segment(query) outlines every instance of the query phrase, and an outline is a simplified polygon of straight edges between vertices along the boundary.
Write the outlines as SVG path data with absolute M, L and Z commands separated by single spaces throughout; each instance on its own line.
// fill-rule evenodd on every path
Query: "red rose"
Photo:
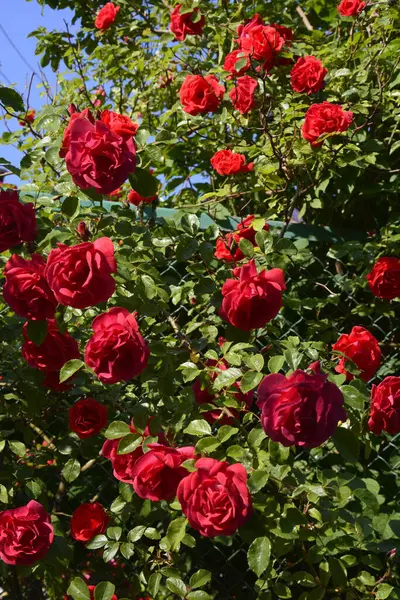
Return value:
M 78 435 L 80 439 L 88 438 L 100 432 L 107 423 L 107 407 L 92 398 L 78 400 L 69 410 L 69 423 L 70 429 Z
M 233 268 L 232 273 L 235 279 L 227 279 L 222 288 L 223 300 L 221 310 L 221 316 L 230 322 L 233 326 L 246 331 L 264 326 L 277 315 L 282 305 L 282 293 L 286 288 L 282 269 L 262 270 L 259 274 L 256 269 L 255 260 L 249 262 L 241 267 Z
M 47 263 L 45 274 L 50 287 L 59 303 L 63 305 L 81 309 L 96 305 L 107 301 L 115 291 L 115 282 L 111 274 L 116 272 L 117 268 L 114 256 L 114 250 L 112 242 L 109 238 L 103 237 L 92 243 L 88 241 L 71 247 L 61 244 L 50 252 Z
M 74 539 L 78 541 L 87 542 L 97 535 L 104 533 L 106 530 L 108 525 L 109 519 L 102 505 L 96 502 L 92 503 L 83 503 L 75 510 L 72 516 L 70 525 L 71 529 L 71 534 Z
M 57 301 L 54 296 L 47 282 L 44 274 L 46 265 L 45 261 L 39 254 L 31 254 L 31 260 L 25 259 L 20 256 L 13 254 L 5 265 L 4 272 L 6 279 L 3 289 L 3 296 L 5 301 L 14 311 L 18 315 L 30 319 L 37 319 L 42 320 L 53 317 L 57 305 Z
M 246 72 L 250 68 L 251 64 L 250 58 L 248 53 L 241 50 L 237 49 L 228 54 L 225 59 L 223 67 L 226 71 L 230 72 L 232 75 L 239 76 Z M 238 61 L 244 59 L 246 60 L 245 64 L 237 72 L 235 66 Z
M 128 195 L 128 202 L 135 206 L 139 206 L 142 202 L 146 204 L 150 204 L 154 201 L 157 200 L 158 196 L 154 195 L 149 197 L 144 197 L 139 194 L 135 190 L 131 190 Z
M 188 472 L 185 468 L 180 465 L 187 460 L 194 458 L 195 454 L 194 447 L 173 448 L 159 444 L 149 444 L 151 450 L 147 452 L 136 461 L 132 471 L 133 481 L 133 487 L 136 493 L 142 498 L 154 501 L 167 500 L 171 500 L 175 497 L 177 488 L 180 481 L 187 476 Z
M 326 68 L 324 68 L 322 62 L 313 56 L 302 57 L 298 59 L 293 68 L 290 75 L 292 88 L 295 92 L 311 94 L 311 93 L 315 93 L 322 89 L 325 76 L 328 72 Z
M 395 257 L 380 257 L 373 267 L 371 272 L 366 276 L 371 290 L 374 295 L 380 298 L 393 299 L 400 296 L 400 259 Z
M 115 6 L 112 2 L 108 2 L 103 8 L 101 8 L 97 15 L 94 23 L 96 28 L 104 31 L 110 27 L 113 23 L 120 9 L 120 6 Z
M 243 259 L 244 255 L 240 249 L 239 244 L 241 239 L 248 239 L 255 247 L 256 245 L 255 237 L 257 232 L 256 232 L 251 225 L 254 219 L 254 215 L 250 215 L 237 224 L 237 231 L 228 233 L 222 238 L 217 239 L 216 244 L 215 257 L 221 260 L 225 260 L 229 262 L 236 262 Z M 270 228 L 267 222 L 262 229 L 268 232 Z
M 24 126 L 28 123 L 33 123 L 35 119 L 35 110 L 33 109 L 29 109 L 26 113 L 24 117 L 19 122 L 20 126 Z
M 78 112 L 74 104 L 70 104 L 68 108 L 68 112 L 70 116 L 70 120 L 67 126 L 64 131 L 62 144 L 59 153 L 60 158 L 64 158 L 69 150 L 71 139 L 71 131 L 74 121 L 80 118 L 84 118 L 89 120 L 93 124 L 96 122 L 89 108 L 83 110 L 82 112 Z
M 117 383 L 121 381 L 127 381 L 140 374 L 147 365 L 149 354 L 148 346 L 139 332 L 138 325 L 135 318 L 135 314 L 131 314 L 126 308 L 114 307 L 107 312 L 96 317 L 92 324 L 94 332 L 86 347 L 85 354 L 85 361 L 88 366 L 93 369 L 101 382 L 106 384 Z
M 366 2 L 358 0 L 342 0 L 338 6 L 339 13 L 343 16 L 356 16 L 366 7 Z
M 372 385 L 371 400 L 371 410 L 368 425 L 370 430 L 379 435 L 383 430 L 392 435 L 397 435 L 400 431 L 400 377 L 392 376 L 388 376 L 378 385 Z
M 235 419 L 240 419 L 239 411 L 229 406 L 229 414 L 222 408 L 217 407 L 202 413 L 202 417 L 211 424 L 217 421 L 220 425 L 233 424 Z M 192 387 L 196 403 L 200 405 L 205 404 L 214 404 L 217 397 L 197 378 Z M 245 393 L 241 392 L 239 382 L 235 382 L 233 386 L 237 390 L 232 395 L 239 404 L 245 405 L 243 410 L 246 411 L 250 409 L 253 403 L 254 397 L 254 392 L 252 391 Z M 218 361 L 212 360 L 207 360 L 206 365 L 212 367 L 214 366 L 218 368 L 209 375 L 210 385 L 216 378 L 220 371 L 225 371 L 229 365 L 225 360 Z
M 95 598 L 94 594 L 96 586 L 92 585 L 89 585 L 88 588 L 90 596 L 90 600 L 95 600 Z M 111 598 L 110 600 L 118 600 L 117 596 L 114 594 Z
M 124 125 L 118 120 L 111 117 L 104 117 L 110 120 L 110 127 L 101 119 L 96 121 L 87 109 L 81 113 L 73 113 L 69 124 L 64 133 L 64 137 L 59 156 L 65 156 L 67 168 L 75 184 L 82 189 L 94 188 L 97 192 L 106 195 L 112 192 L 125 182 L 129 174 L 134 172 L 136 164 L 136 151 L 134 142 L 132 137 L 128 137 L 125 129 L 123 137 L 111 128 L 117 126 L 119 130 L 124 129 Z
M 27 505 L 6 510 L 0 513 L 0 557 L 6 564 L 13 565 L 30 565 L 39 560 L 44 558 L 48 551 L 53 541 L 54 535 L 54 530 L 49 515 L 41 504 L 32 499 Z
M 314 368 L 315 373 L 309 374 L 300 370 L 294 371 L 289 377 L 279 374 L 266 375 L 259 387 L 257 404 L 261 411 L 261 421 L 264 431 L 273 441 L 281 443 L 285 446 L 297 445 L 311 448 L 319 446 L 334 434 L 339 421 L 347 420 L 346 413 L 343 407 L 344 400 L 341 392 L 336 385 L 327 381 L 327 375 L 320 373 L 319 366 Z
M 344 132 L 350 127 L 353 119 L 353 113 L 350 111 L 344 111 L 340 105 L 328 102 L 324 102 L 320 104 L 314 104 L 309 107 L 306 113 L 304 123 L 301 130 L 303 138 L 308 141 L 315 147 L 321 146 L 324 140 L 320 140 L 321 136 L 329 134 Z
M 76 232 L 78 236 L 81 240 L 85 242 L 89 240 L 91 236 L 91 233 L 89 229 L 86 225 L 84 221 L 81 221 L 78 225 L 76 229 Z
M 251 20 L 246 25 L 239 25 L 238 30 L 239 39 L 237 41 L 240 49 L 248 53 L 254 60 L 262 61 L 265 69 L 269 68 L 273 63 L 276 56 L 283 47 L 286 41 L 284 37 L 275 25 L 265 25 L 263 19 L 256 13 Z
M 252 171 L 255 163 L 250 163 L 246 164 L 246 158 L 243 154 L 235 153 L 228 149 L 217 151 L 211 159 L 211 164 L 218 174 L 223 175 L 233 175 L 239 173 L 246 173 Z
M 176 39 L 180 41 L 184 41 L 187 35 L 202 35 L 205 22 L 205 18 L 203 15 L 200 17 L 195 17 L 199 11 L 197 7 L 191 12 L 180 14 L 181 4 L 178 4 L 174 9 L 170 17 L 170 29 L 172 33 L 174 33 Z
M 258 84 L 256 80 L 249 76 L 245 75 L 237 79 L 235 87 L 230 91 L 229 96 L 234 107 L 237 110 L 244 115 L 251 111 L 255 104 L 255 92 L 258 86 Z
M 252 511 L 251 497 L 247 485 L 247 473 L 242 464 L 231 465 L 224 461 L 220 461 L 210 458 L 202 458 L 196 461 L 196 471 L 190 473 L 180 482 L 177 492 L 177 497 L 182 507 L 182 511 L 189 521 L 190 525 L 204 536 L 211 537 L 222 535 L 231 535 L 248 520 Z
M 14 191 L 0 190 L 0 253 L 23 242 L 30 242 L 35 240 L 37 234 L 35 210 L 33 203 L 23 203 L 18 200 L 18 192 Z
M 349 334 L 342 334 L 336 343 L 332 346 L 332 350 L 341 352 L 344 356 L 340 360 L 335 369 L 338 373 L 345 373 L 347 380 L 352 380 L 355 376 L 348 370 L 352 362 L 360 371 L 359 377 L 367 382 L 372 377 L 379 367 L 381 363 L 381 351 L 375 337 L 366 329 L 356 325 Z
M 22 354 L 27 363 L 32 367 L 45 372 L 58 373 L 62 367 L 67 361 L 80 358 L 79 348 L 77 342 L 67 333 L 62 333 L 58 331 L 55 320 L 47 319 L 47 333 L 43 343 L 37 346 L 34 342 L 29 339 L 27 328 L 29 323 L 24 323 L 23 332 L 24 342 L 22 346 Z
M 218 108 L 223 98 L 225 92 L 225 88 L 219 84 L 217 78 L 213 75 L 208 75 L 204 77 L 200 75 L 187 75 L 182 85 L 179 93 L 184 112 L 192 115 L 203 114 L 210 112 L 215 112 Z
M 118 114 L 118 113 L 108 110 L 102 110 L 100 118 L 102 122 L 106 124 L 109 129 L 126 140 L 127 141 L 134 136 L 135 136 L 140 124 L 132 122 L 128 116 Z

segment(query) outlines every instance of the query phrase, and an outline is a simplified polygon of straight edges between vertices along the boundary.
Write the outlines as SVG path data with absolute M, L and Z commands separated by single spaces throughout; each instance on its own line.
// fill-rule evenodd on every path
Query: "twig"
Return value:
M 302 10 L 300 6 L 297 6 L 296 8 L 296 12 L 298 13 L 304 24 L 304 25 L 308 31 L 313 31 L 313 27 L 307 17 L 303 10 Z
M 30 428 L 43 438 L 44 441 L 46 441 L 50 450 L 56 451 L 57 449 L 56 447 L 51 440 L 38 426 L 31 422 L 30 421 L 29 426 Z

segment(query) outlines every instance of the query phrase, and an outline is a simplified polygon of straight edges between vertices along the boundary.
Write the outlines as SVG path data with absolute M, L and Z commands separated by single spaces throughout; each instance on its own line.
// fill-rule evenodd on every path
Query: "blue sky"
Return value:
M 24 58 L 19 55 L 0 28 L 0 85 L 9 86 L 9 82 L 15 84 L 17 90 L 25 96 L 32 72 L 31 67 L 39 73 L 38 64 L 39 57 L 35 55 L 36 39 L 27 37 L 30 32 L 41 26 L 51 29 L 65 29 L 64 19 L 70 22 L 72 14 L 69 10 L 54 11 L 47 6 L 42 7 L 34 0 L 27 2 L 27 0 L 13 0 L 9 2 L 1 2 L 1 13 L 0 24 Z M 35 77 L 33 81 L 30 97 L 30 107 L 38 110 L 44 102 L 37 87 L 39 80 Z M 11 146 L 1 146 L 0 155 L 18 166 L 21 156 L 19 152 Z M 55 75 L 48 66 L 44 71 L 51 86 L 55 83 Z M 9 121 L 9 127 L 13 130 L 19 127 L 18 123 Z M 7 183 L 17 183 L 18 179 L 14 177 L 7 177 Z M 4 124 L 0 120 L 0 132 L 4 132 Z

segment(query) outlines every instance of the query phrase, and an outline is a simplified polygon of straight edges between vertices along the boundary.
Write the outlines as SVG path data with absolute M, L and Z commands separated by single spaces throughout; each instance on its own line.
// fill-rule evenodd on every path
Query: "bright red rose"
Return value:
M 338 6 L 339 13 L 343 16 L 356 16 L 366 7 L 366 2 L 359 0 L 342 0 Z
M 282 49 L 285 43 L 286 39 L 281 33 L 275 25 L 265 25 L 263 19 L 256 13 L 251 20 L 244 25 L 239 25 L 238 30 L 239 39 L 237 40 L 240 50 L 247 52 L 253 59 L 263 62 L 265 69 L 271 68 L 277 55 Z
M 114 256 L 114 249 L 112 241 L 104 236 L 93 243 L 87 242 L 72 246 L 61 244 L 50 252 L 47 263 L 45 274 L 50 287 L 59 303 L 63 305 L 81 309 L 96 305 L 107 301 L 115 291 L 115 282 L 111 274 L 116 272 L 117 268 Z
M 70 119 L 68 124 L 64 131 L 62 144 L 59 153 L 60 158 L 64 158 L 69 150 L 71 139 L 71 131 L 74 121 L 80 118 L 84 118 L 89 120 L 93 124 L 96 122 L 91 112 L 88 108 L 80 112 L 76 108 L 75 104 L 70 104 L 68 108 L 68 112 L 70 116 Z
M 223 67 L 227 71 L 231 73 L 232 75 L 239 76 L 246 72 L 250 68 L 251 64 L 250 58 L 248 53 L 241 50 L 237 49 L 228 54 L 225 59 Z M 244 59 L 246 64 L 237 71 L 235 66 L 238 61 Z
M 184 41 L 187 35 L 202 35 L 205 22 L 205 18 L 203 15 L 195 21 L 195 16 L 200 11 L 197 7 L 191 12 L 183 14 L 180 14 L 181 4 L 178 4 L 174 9 L 170 17 L 170 29 L 172 33 L 174 33 L 176 39 L 180 41 Z
M 69 410 L 69 425 L 71 430 L 76 433 L 80 439 L 88 438 L 99 433 L 107 424 L 107 407 L 92 398 L 78 400 Z
M 128 116 L 118 114 L 118 113 L 108 110 L 102 110 L 100 118 L 102 122 L 106 124 L 109 129 L 127 141 L 129 141 L 132 137 L 136 135 L 139 125 L 138 123 L 134 123 Z
M 150 204 L 156 200 L 157 200 L 158 196 L 154 195 L 149 197 L 144 197 L 139 194 L 135 190 L 131 190 L 128 195 L 128 202 L 135 206 L 139 206 L 141 203 Z
M 371 400 L 371 410 L 368 423 L 369 429 L 377 435 L 381 434 L 382 429 L 392 435 L 397 435 L 400 431 L 400 377 L 392 376 L 388 376 L 378 385 L 372 385 Z
M 98 193 L 108 195 L 124 183 L 130 173 L 134 172 L 136 164 L 136 150 L 133 138 L 126 133 L 128 126 L 124 120 L 128 118 L 118 115 L 124 122 L 117 118 L 105 117 L 110 122 L 110 128 L 102 119 L 95 120 L 88 109 L 80 113 L 72 112 L 70 122 L 64 133 L 64 137 L 59 156 L 65 157 L 67 168 L 75 184 L 82 189 L 94 188 Z M 114 131 L 111 127 L 116 127 L 124 132 L 122 136 Z
M 229 96 L 234 107 L 237 110 L 244 115 L 251 111 L 255 104 L 255 92 L 258 86 L 257 81 L 249 76 L 245 75 L 238 78 L 234 88 L 230 91 Z
M 320 104 L 314 104 L 309 107 L 306 113 L 304 123 L 301 130 L 303 138 L 311 143 L 312 146 L 317 147 L 321 146 L 324 140 L 319 139 L 324 135 L 345 132 L 350 126 L 353 119 L 353 113 L 350 111 L 344 111 L 340 105 L 328 102 L 324 102 Z
M 21 126 L 25 126 L 28 123 L 33 123 L 35 119 L 35 110 L 33 109 L 29 109 L 24 116 L 23 119 L 20 120 L 19 123 Z
M 0 513 L 0 557 L 6 564 L 13 565 L 30 565 L 39 560 L 43 559 L 47 553 L 53 541 L 54 535 L 54 531 L 51 521 L 50 516 L 41 504 L 32 499 L 27 505 L 6 510 Z
M 311 93 L 315 93 L 322 89 L 324 82 L 324 78 L 328 71 L 323 66 L 322 62 L 313 56 L 311 54 L 310 56 L 300 57 L 295 64 L 290 75 L 292 88 L 295 92 L 311 94 Z
M 87 542 L 97 535 L 104 533 L 106 530 L 108 525 L 109 519 L 102 505 L 96 502 L 92 503 L 83 503 L 75 510 L 72 516 L 70 525 L 71 529 L 71 535 L 76 541 Z
M 277 268 L 268 271 L 264 270 L 258 273 L 256 268 L 255 261 L 252 260 L 248 263 L 231 271 L 235 279 L 227 279 L 222 288 L 223 301 L 220 313 L 223 318 L 228 321 L 235 327 L 246 331 L 264 326 L 276 316 L 282 305 L 282 292 L 286 289 L 283 271 Z
M 112 2 L 108 2 L 103 8 L 101 8 L 97 15 L 94 23 L 96 28 L 104 31 L 112 25 L 115 20 L 120 8 L 119 6 L 115 6 Z
M 35 319 L 42 320 L 53 317 L 57 305 L 57 301 L 47 282 L 44 274 L 46 265 L 45 261 L 39 254 L 32 254 L 30 260 L 26 259 L 14 254 L 7 262 L 4 269 L 4 274 L 6 279 L 3 289 L 3 296 L 5 301 L 14 311 L 18 315 L 30 319 Z
M 377 260 L 371 271 L 367 276 L 369 286 L 373 294 L 379 298 L 392 299 L 400 297 L 400 259 L 396 257 L 382 257 Z
M 74 359 L 79 359 L 80 355 L 77 342 L 67 333 L 61 333 L 57 328 L 56 322 L 51 319 L 47 319 L 47 333 L 43 343 L 37 346 L 28 336 L 28 323 L 24 323 L 23 332 L 24 342 L 22 346 L 22 353 L 23 357 L 30 366 L 45 372 L 58 374 L 63 365 L 68 361 Z
M 132 473 L 133 479 L 133 487 L 136 493 L 142 498 L 154 501 L 167 500 L 171 500 L 175 497 L 177 488 L 180 481 L 187 476 L 188 472 L 185 468 L 180 465 L 187 460 L 195 457 L 195 450 L 193 446 L 178 448 L 173 448 L 159 444 L 149 444 L 150 450 L 141 456 L 134 464 Z
M 35 240 L 37 234 L 36 219 L 34 207 L 33 203 L 23 203 L 19 201 L 17 191 L 0 190 L 0 253 L 23 242 L 30 242 Z
M 247 487 L 247 472 L 243 465 L 239 464 L 230 465 L 227 461 L 220 461 L 210 458 L 202 458 L 196 461 L 196 471 L 190 473 L 180 482 L 177 492 L 177 497 L 182 507 L 182 511 L 189 521 L 190 525 L 204 536 L 209 537 L 224 535 L 231 535 L 248 520 L 252 512 L 251 496 Z
M 214 404 L 217 397 L 209 389 L 221 370 L 224 371 L 228 368 L 228 364 L 224 359 L 218 362 L 214 360 L 207 360 L 206 364 L 211 367 L 215 366 L 217 369 L 209 374 L 209 386 L 202 384 L 201 379 L 196 379 L 192 387 L 196 403 L 200 405 L 205 404 Z M 210 423 L 218 422 L 220 425 L 233 424 L 235 420 L 240 418 L 239 411 L 231 407 L 228 409 L 231 415 L 227 414 L 225 410 L 217 406 L 216 408 L 202 413 L 202 417 Z M 243 411 L 246 411 L 250 409 L 253 403 L 254 397 L 254 392 L 250 391 L 245 394 L 241 392 L 239 382 L 235 382 L 233 386 L 237 390 L 232 395 L 239 404 L 244 405 Z
M 236 262 L 241 260 L 244 258 L 244 254 L 240 249 L 239 244 L 241 239 L 246 239 L 251 242 L 253 246 L 256 246 L 256 230 L 252 228 L 252 223 L 254 220 L 254 215 L 249 215 L 240 222 L 237 226 L 237 230 L 229 233 L 224 236 L 224 238 L 218 238 L 216 242 L 216 249 L 214 254 L 217 259 L 224 260 L 231 262 Z M 262 229 L 268 232 L 270 228 L 267 222 Z
M 182 85 L 179 94 L 183 109 L 187 113 L 192 115 L 203 114 L 210 112 L 216 112 L 223 98 L 225 92 L 225 88 L 219 84 L 217 78 L 213 75 L 207 75 L 204 77 L 200 75 L 187 75 Z
M 239 173 L 246 173 L 252 171 L 255 163 L 250 163 L 246 164 L 246 158 L 243 154 L 235 153 L 228 149 L 223 149 L 215 153 L 211 159 L 211 164 L 218 174 L 225 176 L 226 175 L 233 175 Z
M 90 600 L 95 600 L 95 598 L 94 594 L 96 586 L 92 585 L 88 585 L 88 588 L 90 596 Z M 118 600 L 117 596 L 114 594 L 111 598 L 110 600 Z
M 341 392 L 336 385 L 327 381 L 327 375 L 319 372 L 319 368 L 315 367 L 315 371 L 312 375 L 298 369 L 288 377 L 280 374 L 267 375 L 259 385 L 257 405 L 261 410 L 261 421 L 264 431 L 273 441 L 281 443 L 285 446 L 295 445 L 312 448 L 319 446 L 334 434 L 339 421 L 347 420 L 346 413 L 343 407 L 344 400 Z
M 345 357 L 340 358 L 339 363 L 335 369 L 338 373 L 345 373 L 347 380 L 352 380 L 354 376 L 349 369 L 352 362 L 360 371 L 359 377 L 367 382 L 375 374 L 381 363 L 381 351 L 379 347 L 377 339 L 366 329 L 355 325 L 349 334 L 342 334 L 336 343 L 332 346 L 332 350 L 341 352 Z
M 92 324 L 94 332 L 86 347 L 85 354 L 85 361 L 88 366 L 93 369 L 101 382 L 107 384 L 116 383 L 129 380 L 138 375 L 146 368 L 149 356 L 149 349 L 139 330 L 134 314 L 129 313 L 126 308 L 114 307 L 107 312 L 96 317 Z

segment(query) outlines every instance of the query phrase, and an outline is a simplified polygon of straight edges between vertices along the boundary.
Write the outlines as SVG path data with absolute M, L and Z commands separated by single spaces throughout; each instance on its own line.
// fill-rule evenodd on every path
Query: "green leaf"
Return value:
M 133 556 L 134 552 L 134 546 L 133 544 L 128 542 L 129 543 L 122 543 L 120 549 L 122 556 L 128 560 Z
M 211 579 L 211 572 L 207 570 L 203 569 L 201 569 L 195 573 L 190 577 L 190 581 L 189 584 L 191 589 L 202 587 L 208 583 Z
M 193 420 L 189 425 L 184 431 L 186 434 L 200 437 L 204 436 L 211 435 L 211 428 L 208 422 L 203 419 Z
M 28 337 L 36 346 L 40 346 L 44 341 L 46 337 L 47 333 L 47 321 L 35 320 L 31 320 L 27 322 L 27 333 Z
M 146 197 L 150 197 L 156 195 L 158 191 L 159 182 L 150 172 L 141 168 L 137 167 L 134 173 L 129 176 L 129 181 L 133 189 L 138 192 L 141 196 Z
M 248 240 L 244 238 L 242 238 L 239 243 L 239 247 L 243 254 L 248 258 L 252 258 L 254 255 L 254 247 L 252 243 Z
M 146 296 L 149 299 L 153 299 L 157 294 L 157 289 L 156 285 L 154 281 L 150 276 L 146 275 L 141 275 L 141 280 L 143 284 Z
M 67 594 L 73 598 L 73 600 L 90 600 L 90 595 L 87 584 L 80 578 L 78 577 L 72 581 L 67 590 Z
M 171 521 L 169 525 L 166 536 L 170 544 L 170 549 L 173 551 L 179 550 L 180 544 L 186 532 L 187 520 L 185 517 L 179 517 Z
M 94 598 L 96 600 L 111 600 L 112 597 L 115 591 L 115 585 L 110 582 L 101 582 L 95 587 Z
M 11 108 L 16 111 L 25 113 L 25 108 L 23 99 L 19 93 L 15 89 L 1 86 L 0 89 L 0 102 L 5 106 Z
M 240 384 L 240 388 L 243 393 L 246 393 L 258 386 L 263 378 L 263 374 L 258 372 L 252 371 L 248 371 L 242 378 Z
M 8 503 L 8 493 L 7 489 L 4 485 L 0 484 L 0 502 L 5 503 L 5 504 Z
M 185 215 L 184 215 L 181 221 L 181 225 L 183 230 L 187 233 L 191 235 L 196 235 L 199 229 L 200 225 L 200 223 L 198 217 L 194 214 L 187 214 Z
M 20 457 L 25 456 L 26 452 L 26 448 L 25 444 L 19 441 L 10 440 L 8 443 L 10 448 L 13 453 Z
M 113 421 L 108 427 L 105 433 L 105 437 L 112 440 L 121 438 L 131 433 L 130 428 L 128 424 L 122 421 Z
M 277 355 L 270 358 L 268 362 L 268 369 L 270 373 L 278 373 L 282 368 L 285 362 L 285 358 L 281 355 Z
M 389 598 L 391 593 L 394 588 L 390 585 L 386 583 L 382 583 L 377 586 L 375 594 L 375 599 L 378 600 L 384 600 L 387 598 Z
M 86 548 L 94 550 L 97 549 L 101 548 L 108 542 L 108 538 L 105 535 L 101 534 L 102 535 L 97 535 L 93 538 L 86 544 Z
M 263 369 L 264 365 L 264 359 L 262 355 L 260 354 L 254 354 L 256 355 L 251 355 L 245 358 L 245 363 L 249 368 L 259 372 Z
M 196 239 L 186 237 L 181 240 L 178 244 L 176 251 L 176 257 L 179 262 L 185 262 L 197 252 L 198 248 L 198 243 Z
M 305 571 L 299 571 L 293 574 L 294 578 L 294 579 L 298 584 L 303 586 L 306 587 L 314 587 L 316 586 L 316 582 L 313 576 L 309 573 Z
M 78 460 L 72 458 L 67 461 L 62 470 L 62 474 L 64 478 L 68 483 L 72 482 L 78 478 L 80 474 L 80 470 L 81 466 Z
M 63 201 L 62 208 L 61 207 L 62 212 L 71 218 L 71 220 L 72 220 L 77 217 L 80 211 L 80 201 L 78 197 L 70 196 Z
M 234 368 L 229 368 L 224 371 L 220 372 L 213 383 L 213 391 L 219 391 L 225 387 L 230 387 L 234 383 L 241 377 L 242 373 L 240 369 Z
M 118 455 L 122 455 L 127 454 L 133 452 L 141 445 L 144 437 L 140 434 L 129 433 L 129 434 L 123 437 L 120 441 L 118 445 L 117 452 Z
M 177 595 L 183 599 L 186 595 L 187 591 L 184 582 L 180 579 L 176 577 L 169 577 L 166 582 L 167 588 L 173 593 Z
M 159 540 L 161 537 L 160 533 L 153 527 L 147 527 L 145 530 L 144 535 L 149 539 L 155 540 Z
M 217 435 L 218 439 L 220 443 L 224 443 L 239 431 L 238 428 L 227 425 L 222 425 L 219 429 Z
M 345 568 L 342 562 L 338 559 L 334 557 L 329 557 L 328 561 L 330 570 L 332 577 L 333 583 L 335 587 L 345 587 L 347 584 L 347 573 Z
M 333 441 L 336 448 L 346 461 L 353 463 L 357 461 L 359 457 L 360 447 L 359 441 L 355 434 L 348 429 L 342 427 L 338 427 L 333 437 Z
M 119 542 L 111 542 L 105 549 L 103 553 L 103 558 L 104 562 L 108 562 L 112 560 L 119 550 L 120 544 Z
M 128 540 L 133 543 L 141 539 L 143 536 L 147 526 L 139 525 L 130 530 L 128 534 Z
M 107 529 L 107 535 L 110 539 L 118 541 L 120 538 L 122 534 L 122 528 L 120 527 L 111 527 Z
M 269 564 L 271 551 L 271 545 L 269 539 L 266 537 L 259 537 L 254 540 L 251 544 L 247 553 L 247 557 L 249 566 L 256 574 L 259 578 L 267 568 Z
M 72 359 L 64 364 L 60 371 L 60 378 L 59 380 L 61 384 L 71 377 L 78 371 L 86 365 L 82 360 L 78 359 Z
M 148 582 L 147 587 L 149 593 L 152 597 L 156 597 L 160 588 L 160 584 L 162 579 L 162 575 L 159 573 L 153 573 L 149 578 Z
M 186 595 L 187 600 L 212 600 L 210 595 L 204 591 L 200 590 L 196 590 L 192 592 L 190 592 Z

